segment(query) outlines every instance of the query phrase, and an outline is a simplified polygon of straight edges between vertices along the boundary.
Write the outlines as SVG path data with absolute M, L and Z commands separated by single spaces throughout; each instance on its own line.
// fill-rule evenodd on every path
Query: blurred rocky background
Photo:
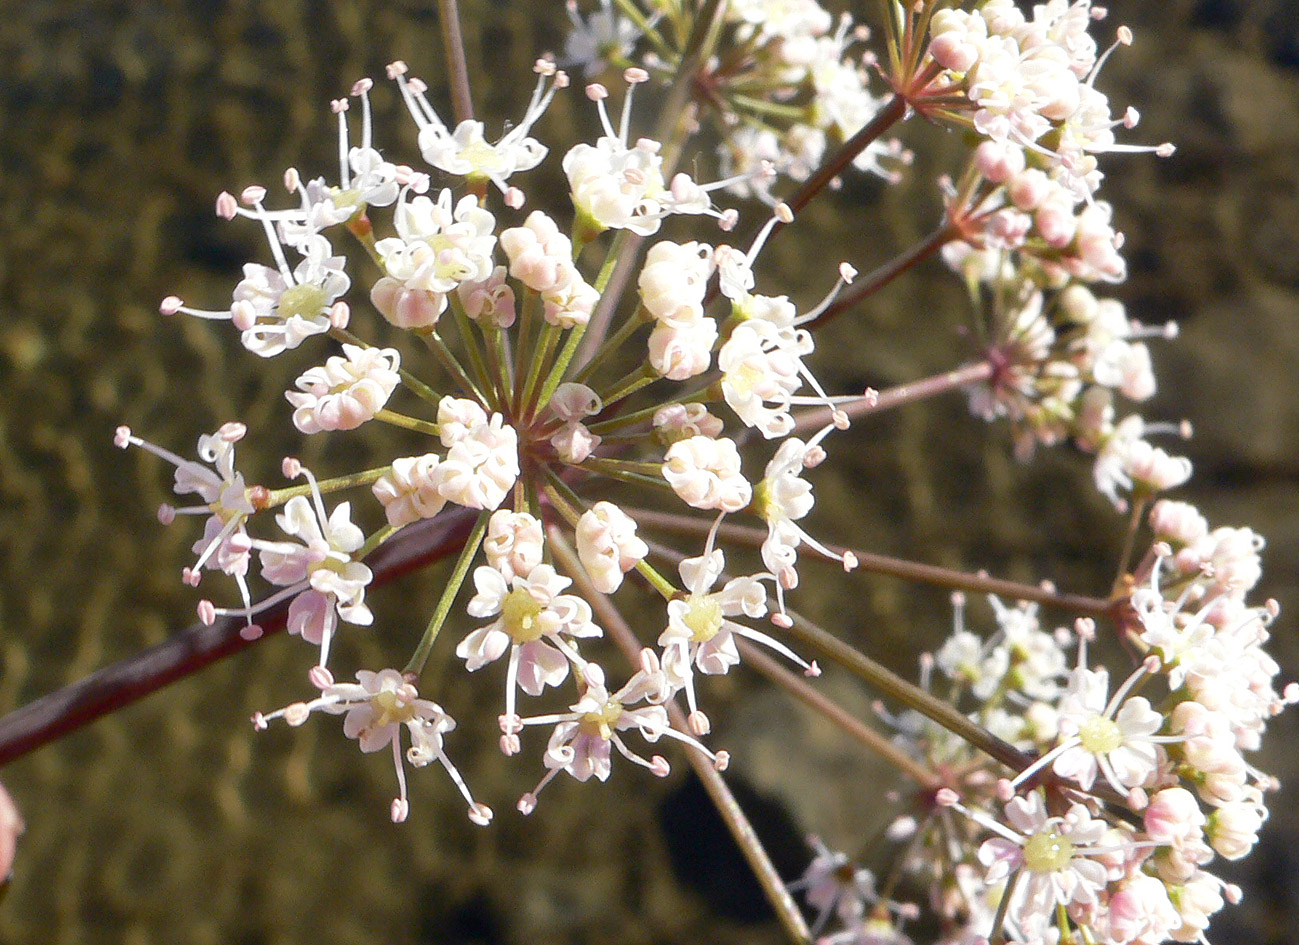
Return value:
M 278 482 L 278 455 L 291 448 L 322 468 L 360 468 L 377 448 L 367 435 L 339 441 L 328 450 L 297 446 L 281 391 L 321 354 L 311 346 L 267 363 L 245 353 L 228 327 L 157 315 L 157 300 L 174 291 L 200 307 L 224 305 L 245 261 L 266 259 L 258 228 L 215 219 L 214 194 L 258 181 L 275 189 L 285 167 L 335 174 L 335 126 L 327 101 L 401 57 L 447 102 L 432 3 L 291 0 L 10 0 L 0 18 L 0 707 L 4 712 L 162 639 L 192 619 L 195 594 L 178 580 L 194 534 L 153 520 L 171 476 L 155 459 L 111 446 L 119 422 L 186 454 L 198 435 L 236 416 L 253 430 L 240 461 L 251 479 Z M 431 670 L 429 691 L 461 721 L 449 750 L 499 817 L 487 831 L 470 826 L 451 787 L 436 771 L 414 774 L 411 821 L 398 828 L 387 822 L 394 775 L 385 757 L 363 757 L 328 718 L 252 736 L 248 715 L 300 698 L 307 659 L 302 643 L 279 636 L 0 772 L 28 820 L 13 884 L 0 907 L 0 942 L 267 945 L 306 943 L 761 943 L 781 940 L 678 759 L 664 783 L 621 767 L 605 786 L 558 781 L 526 822 L 511 807 L 541 772 L 535 747 L 510 763 L 494 747 L 498 680 L 467 680 L 455 662 Z M 1268 537 L 1262 593 L 1282 601 L 1273 650 L 1291 679 L 1299 667 L 1299 370 L 1299 12 L 1293 0 L 1115 0 L 1110 24 L 1130 23 L 1138 42 L 1110 60 L 1099 85 L 1144 113 L 1135 140 L 1178 143 L 1173 160 L 1121 156 L 1104 164 L 1133 277 L 1116 293 L 1146 321 L 1179 320 L 1183 337 L 1154 351 L 1161 390 L 1148 416 L 1194 421 L 1195 480 L 1178 495 L 1198 503 L 1213 524 L 1252 525 Z M 818 475 L 818 529 L 864 548 L 1097 594 L 1107 590 L 1120 542 L 1120 520 L 1091 487 L 1087 458 L 1057 449 L 1024 466 L 1010 459 L 1007 430 L 975 422 L 955 396 L 864 422 Z M 891 779 L 838 734 L 743 672 L 709 687 L 718 744 L 734 752 L 733 777 L 787 874 L 805 861 L 800 835 L 814 831 L 870 860 Z M 905 188 L 851 180 L 835 200 L 815 207 L 765 254 L 766 285 L 808 304 L 821 296 L 840 256 L 866 271 L 928 230 L 938 216 L 933 178 L 952 166 L 953 137 L 914 122 L 902 135 L 923 156 Z M 836 388 L 884 387 L 959 364 L 968 312 L 953 280 L 936 265 L 916 271 L 826 333 L 819 371 Z M 1214 924 L 1217 944 L 1290 942 L 1299 887 L 1299 824 L 1294 816 L 1299 730 L 1294 714 L 1277 722 L 1259 765 L 1286 780 L 1263 843 L 1237 872 L 1249 898 Z M 874 654 L 911 673 L 917 642 L 941 639 L 952 619 L 944 593 L 864 576 L 827 575 L 801 595 L 803 609 Z M 467 3 L 466 37 L 482 115 L 520 116 L 534 55 L 559 44 L 565 21 L 560 4 Z M 376 593 L 377 628 L 344 633 L 334 665 L 377 667 L 405 657 L 442 580 L 436 569 Z M 414 131 L 382 81 L 375 97 L 380 144 L 414 162 Z M 559 147 L 572 127 L 591 128 L 589 106 L 576 91 L 557 102 L 538 134 Z M 831 671 L 822 685 L 864 714 L 870 698 Z M 972 623 L 987 628 L 987 610 L 974 605 Z M 870 23 L 876 5 L 852 11 Z

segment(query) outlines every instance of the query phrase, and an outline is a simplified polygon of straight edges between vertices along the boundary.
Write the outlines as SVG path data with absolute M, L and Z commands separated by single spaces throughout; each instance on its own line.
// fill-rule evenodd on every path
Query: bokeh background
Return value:
M 266 258 L 257 227 L 218 222 L 210 208 L 218 190 L 277 183 L 285 167 L 334 174 L 334 122 L 327 101 L 401 57 L 447 102 L 432 3 L 299 0 L 13 0 L 0 6 L 0 592 L 0 711 L 8 710 L 160 640 L 192 619 L 194 594 L 178 580 L 193 534 L 153 520 L 171 477 L 152 457 L 112 449 L 112 429 L 122 422 L 179 451 L 234 416 L 254 430 L 240 462 L 252 478 L 278 482 L 278 456 L 290 448 L 322 468 L 358 468 L 383 447 L 368 435 L 298 446 L 281 392 L 320 352 L 310 346 L 268 363 L 246 354 L 226 327 L 158 316 L 156 301 L 174 291 L 197 305 L 224 305 L 245 261 Z M 330 719 L 252 736 L 247 716 L 300 697 L 308 655 L 298 641 L 277 637 L 6 768 L 1 775 L 28 820 L 14 879 L 0 907 L 0 943 L 362 943 L 779 942 L 679 759 L 672 777 L 656 783 L 622 766 L 606 786 L 556 782 L 527 822 L 511 806 L 541 772 L 532 749 L 510 764 L 494 748 L 499 678 L 467 680 L 453 663 L 431 670 L 429 689 L 462 723 L 449 748 L 499 818 L 488 831 L 471 827 L 446 779 L 431 771 L 413 776 L 412 820 L 397 828 L 386 819 L 393 775 L 386 757 L 362 757 Z M 1111 24 L 1130 23 L 1139 40 L 1107 65 L 1100 86 L 1146 116 L 1134 138 L 1179 144 L 1174 160 L 1112 159 L 1105 191 L 1126 234 L 1132 278 L 1115 293 L 1146 321 L 1179 320 L 1183 337 L 1154 351 L 1161 390 L 1147 415 L 1194 421 L 1196 479 L 1178 495 L 1198 503 L 1214 524 L 1250 524 L 1268 536 L 1263 592 L 1282 601 L 1273 650 L 1292 678 L 1299 667 L 1299 449 L 1299 13 L 1293 0 L 1115 0 Z M 818 532 L 871 549 L 1092 593 L 1106 590 L 1120 541 L 1120 520 L 1092 488 L 1087 459 L 1058 449 L 1021 466 L 1009 457 L 1007 430 L 976 423 L 955 396 L 860 423 L 818 475 Z M 870 858 L 891 779 L 840 736 L 743 672 L 710 687 L 716 736 L 736 757 L 732 775 L 787 873 L 800 868 L 805 831 Z M 914 122 L 901 133 L 921 158 L 904 188 L 853 179 L 764 253 L 765 285 L 810 304 L 825 290 L 839 256 L 865 271 L 924 233 L 938 217 L 933 178 L 952 166 L 956 137 Z M 884 387 L 959 364 L 968 313 L 952 279 L 936 265 L 915 272 L 827 332 L 818 373 L 833 388 Z M 937 641 L 951 624 L 944 593 L 864 576 L 826 575 L 802 594 L 802 608 L 878 657 L 911 672 L 917 641 Z M 480 114 L 519 116 L 536 54 L 561 44 L 561 5 L 466 1 L 466 36 Z M 1289 942 L 1299 886 L 1299 832 L 1291 786 L 1273 798 L 1273 819 L 1259 850 L 1234 873 L 1249 898 L 1214 924 L 1215 942 Z M 335 666 L 380 666 L 404 657 L 440 585 L 436 569 L 374 594 L 380 624 L 344 635 Z M 389 154 L 417 161 L 413 131 L 382 81 L 375 98 L 380 141 Z M 1292 783 L 1299 772 L 1299 725 L 1278 719 L 1260 765 Z M 561 152 L 570 130 L 592 128 L 586 101 L 576 92 L 560 99 L 538 129 Z M 830 672 L 822 685 L 864 714 L 870 697 Z M 558 154 L 531 187 L 554 186 Z

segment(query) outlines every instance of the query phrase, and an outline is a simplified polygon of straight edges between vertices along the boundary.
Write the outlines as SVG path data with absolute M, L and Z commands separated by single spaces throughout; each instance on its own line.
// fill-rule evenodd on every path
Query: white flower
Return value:
M 752 497 L 752 487 L 740 471 L 741 460 L 735 444 L 731 439 L 696 436 L 674 443 L 667 451 L 662 468 L 664 478 L 682 500 L 692 507 L 705 510 L 720 510 L 732 513 L 740 511 L 748 505 Z
M 331 255 L 332 249 L 325 237 L 316 234 L 297 247 L 306 257 L 290 272 L 278 248 L 278 242 L 272 243 L 281 264 L 277 269 L 250 262 L 244 266 L 244 277 L 234 289 L 230 318 L 241 331 L 241 341 L 248 350 L 263 357 L 271 357 L 298 346 L 306 338 L 330 330 L 330 308 L 350 287 L 350 279 L 344 271 L 345 257 Z
M 456 648 L 456 655 L 465 660 L 467 671 L 474 672 L 510 651 L 507 673 L 505 719 L 515 720 L 515 686 L 536 697 L 547 686 L 557 686 L 567 677 L 569 659 L 580 659 L 570 643 L 562 639 L 599 636 L 602 630 L 592 622 L 591 606 L 579 597 L 561 593 L 572 581 L 557 574 L 552 566 L 539 563 L 525 575 L 516 574 L 509 580 L 493 567 L 478 567 L 473 574 L 477 592 L 466 607 L 471 617 L 496 617 L 496 621 L 467 635 Z M 506 732 L 501 746 L 509 755 L 518 750 L 514 729 Z
M 472 320 L 500 329 L 510 328 L 516 320 L 515 297 L 513 289 L 506 281 L 507 270 L 505 266 L 496 266 L 487 278 L 479 282 L 465 281 L 458 286 L 457 293 L 467 316 Z
M 405 245 L 393 240 L 381 240 L 375 248 L 384 259 L 387 273 L 413 286 L 439 292 L 449 292 L 463 282 L 479 282 L 491 275 L 495 267 L 491 257 L 496 244 L 494 216 L 472 195 L 466 195 L 454 203 L 451 191 L 443 189 L 435 202 L 425 195 L 398 202 L 393 222 Z M 385 244 L 392 245 L 394 259 L 385 249 Z
M 573 264 L 573 250 L 571 241 L 548 215 L 538 210 L 529 214 L 522 226 L 505 229 L 500 236 L 500 244 L 510 262 L 509 274 L 529 288 L 541 293 L 560 291 L 573 280 L 581 278 Z
M 720 436 L 724 428 L 722 420 L 709 412 L 705 404 L 697 403 L 674 403 L 663 406 L 656 411 L 652 420 L 656 439 L 666 447 L 679 440 L 701 435 L 711 438 Z
M 282 717 L 292 726 L 302 725 L 313 711 L 344 715 L 344 735 L 357 741 L 362 752 L 370 753 L 391 746 L 400 794 L 392 803 L 391 815 L 393 822 L 404 822 L 409 812 L 400 737 L 404 725 L 412 742 L 404 757 L 415 767 L 423 767 L 435 760 L 442 764 L 469 804 L 469 818 L 483 826 L 492 818 L 491 808 L 474 801 L 459 773 L 444 752 L 443 735 L 455 728 L 455 721 L 435 703 L 419 698 L 415 683 L 394 669 L 385 669 L 377 673 L 365 670 L 358 671 L 356 684 L 335 684 L 326 670 L 320 679 L 321 695 L 310 702 L 293 704 L 270 714 L 257 713 L 253 718 L 254 726 L 263 731 L 269 721 Z
M 299 390 L 286 392 L 286 398 L 294 406 L 293 421 L 299 432 L 310 434 L 325 431 L 350 430 L 373 418 L 382 408 L 400 382 L 400 354 L 393 348 L 366 348 L 344 343 L 342 356 L 330 357 L 324 366 L 310 369 L 300 376 L 295 383 Z
M 719 592 L 711 590 L 721 576 L 726 564 L 722 551 L 711 549 L 711 543 L 703 556 L 683 560 L 679 566 L 683 585 L 689 593 L 685 599 L 674 599 L 667 603 L 668 625 L 656 642 L 663 647 L 662 666 L 674 689 L 685 688 L 690 712 L 689 723 L 694 734 L 705 735 L 711 726 L 707 716 L 698 710 L 693 681 L 694 668 L 707 675 L 726 674 L 740 659 L 735 639 L 737 635 L 767 646 L 803 668 L 807 675 L 819 675 L 816 664 L 809 664 L 787 647 L 767 634 L 730 619 L 742 615 L 754 620 L 767 615 L 767 593 L 760 579 L 770 575 L 744 576 L 730 579 Z
M 613 10 L 611 0 L 600 0 L 600 7 L 584 19 L 579 15 L 576 0 L 567 0 L 566 9 L 573 28 L 566 39 L 563 62 L 566 66 L 581 67 L 585 75 L 594 76 L 607 66 L 609 61 L 624 59 L 630 54 L 635 42 L 642 32 L 635 22 Z
M 713 345 L 718 338 L 716 321 L 699 311 L 690 319 L 675 319 L 671 322 L 661 321 L 654 328 L 648 340 L 648 355 L 651 366 L 661 376 L 680 381 L 704 373 L 711 365 Z
M 450 174 L 490 180 L 504 193 L 508 188 L 507 180 L 512 174 L 536 168 L 549 150 L 530 135 L 532 127 L 545 111 L 557 90 L 568 85 L 567 76 L 548 62 L 540 59 L 533 69 L 538 73 L 538 81 L 522 120 L 507 131 L 493 144 L 485 140 L 483 123 L 473 120 L 464 120 L 451 132 L 437 115 L 425 96 L 423 82 L 405 79 L 406 65 L 399 61 L 388 66 L 389 77 L 397 81 L 407 107 L 419 128 L 418 142 L 423 157 L 431 165 Z
M 592 583 L 599 592 L 611 594 L 621 586 L 624 574 L 636 566 L 649 552 L 648 546 L 636 534 L 636 522 L 613 503 L 601 501 L 582 514 L 576 527 L 576 545 L 579 558 Z
M 202 536 L 191 548 L 198 558 L 192 567 L 185 569 L 185 579 L 197 585 L 201 568 L 215 568 L 235 578 L 241 592 L 246 619 L 251 627 L 251 599 L 246 577 L 253 547 L 246 528 L 247 520 L 256 510 L 253 500 L 254 492 L 235 468 L 235 444 L 247 434 L 243 423 L 231 422 L 222 425 L 214 434 L 199 436 L 196 453 L 203 462 L 188 460 L 133 435 L 128 427 L 118 427 L 114 442 L 121 448 L 135 445 L 175 465 L 173 490 L 178 495 L 196 495 L 203 500 L 201 505 L 176 508 L 166 504 L 159 509 L 159 519 L 165 523 L 172 521 L 175 515 L 207 515 Z
M 1000 835 L 984 842 L 978 850 L 978 859 L 987 869 L 984 880 L 989 886 L 1000 882 L 1016 870 L 1024 871 L 1014 891 L 1009 913 L 1019 921 L 1027 923 L 1052 918 L 1057 906 L 1095 904 L 1107 881 L 1107 870 L 1103 863 L 1090 858 L 1090 848 L 1099 846 L 1109 828 L 1104 820 L 1094 818 L 1082 804 L 1073 804 L 1064 817 L 1048 817 L 1042 796 L 1036 792 L 1025 797 L 1014 797 L 1004 806 L 1007 824 L 983 823 L 996 829 Z
M 465 398 L 457 398 L 449 395 L 441 398 L 438 405 L 437 420 L 440 439 L 443 446 L 448 448 L 467 437 L 472 431 L 489 421 L 489 417 L 485 409 L 476 401 Z
M 489 565 L 510 582 L 517 576 L 529 574 L 542 561 L 544 546 L 543 529 L 540 521 L 526 512 L 516 513 L 506 509 L 499 509 L 491 515 L 483 549 Z
M 1161 754 L 1155 734 L 1163 725 L 1163 716 L 1153 710 L 1148 700 L 1140 696 L 1124 699 L 1133 684 L 1147 673 L 1141 668 L 1109 699 L 1107 669 L 1091 670 L 1081 667 L 1073 671 L 1060 706 L 1059 724 L 1061 744 L 1052 766 L 1057 775 L 1075 780 L 1085 789 L 1091 788 L 1099 771 L 1117 791 L 1124 794 L 1149 782 L 1158 770 Z
M 673 730 L 668 723 L 667 710 L 660 704 L 669 696 L 668 684 L 651 650 L 643 650 L 641 656 L 642 668 L 619 690 L 610 694 L 605 686 L 603 669 L 592 663 L 582 663 L 585 690 L 570 712 L 515 720 L 516 725 L 555 724 L 544 757 L 547 772 L 534 790 L 524 795 L 517 806 L 526 815 L 535 809 L 538 794 L 562 769 L 580 781 L 606 780 L 611 772 L 611 755 L 613 748 L 629 760 L 664 778 L 670 770 L 667 760 L 657 754 L 648 761 L 629 750 L 619 733 L 635 729 L 651 744 L 665 735 L 684 742 L 710 758 L 719 770 L 726 766 L 728 756 L 721 752 L 715 755 L 693 738 Z M 643 701 L 651 704 L 631 709 L 631 704 Z
M 447 500 L 469 508 L 490 510 L 498 507 L 508 494 L 519 474 L 517 435 L 513 427 L 505 425 L 501 414 L 492 414 L 489 422 L 478 425 L 452 444 L 445 458 L 434 472 L 439 493 Z
M 637 282 L 642 303 L 655 320 L 675 320 L 679 311 L 684 308 L 693 311 L 702 305 L 713 266 L 713 254 L 710 246 L 697 242 L 680 244 L 660 239 L 649 250 Z
M 260 553 L 263 577 L 274 584 L 284 586 L 303 585 L 290 606 L 287 621 L 288 631 L 322 647 L 319 665 L 326 666 L 331 640 L 339 618 L 356 625 L 369 625 L 374 618 L 364 601 L 366 587 L 373 576 L 367 566 L 350 556 L 364 544 L 364 534 L 350 519 L 350 503 L 340 503 L 328 516 L 317 492 L 313 501 L 301 495 L 291 498 L 276 519 L 283 532 L 301 542 L 253 542 Z
M 793 419 L 789 412 L 792 394 L 801 386 L 801 357 L 813 350 L 810 332 L 790 328 L 783 331 L 761 318 L 740 323 L 719 352 L 718 365 L 722 372 L 722 391 L 727 403 L 747 426 L 756 428 L 768 439 L 787 435 L 793 429 Z
M 387 520 L 390 526 L 398 528 L 423 518 L 432 518 L 444 507 L 446 501 L 437 490 L 437 481 L 434 473 L 440 461 L 438 454 L 430 453 L 422 456 L 400 458 L 393 461 L 391 469 L 373 484 L 372 491 L 384 507 Z

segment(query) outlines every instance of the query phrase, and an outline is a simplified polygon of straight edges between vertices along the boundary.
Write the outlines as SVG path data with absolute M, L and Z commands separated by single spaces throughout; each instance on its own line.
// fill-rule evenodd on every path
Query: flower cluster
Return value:
M 963 942 L 992 933 L 997 913 L 1008 941 L 1068 940 L 1075 928 L 1090 942 L 1120 944 L 1202 940 L 1212 915 L 1241 893 L 1208 870 L 1215 857 L 1236 860 L 1248 854 L 1267 815 L 1265 795 L 1276 783 L 1245 759 L 1258 746 L 1268 719 L 1299 696 L 1294 683 L 1279 695 L 1273 685 L 1280 668 L 1263 650 L 1276 605 L 1249 606 L 1244 599 L 1259 577 L 1260 538 L 1248 529 L 1210 529 L 1194 507 L 1165 500 L 1154 505 L 1148 520 L 1156 541 L 1135 573 L 1143 579 L 1124 600 L 1127 639 L 1145 658 L 1115 686 L 1104 665 L 1088 665 L 1091 620 L 1051 633 L 1040 629 L 1033 604 L 1010 608 L 992 598 L 998 631 L 986 641 L 965 628 L 961 605 L 954 633 L 929 661 L 955 688 L 955 700 L 971 702 L 970 716 L 1026 760 L 1014 777 L 997 779 L 966 743 L 917 717 L 897 720 L 915 756 L 962 774 L 942 790 L 924 823 L 906 822 L 936 857 L 921 860 L 951 892 L 944 910 L 952 931 L 943 941 Z M 939 853 L 951 833 L 968 837 L 967 854 L 954 864 Z M 951 807 L 964 814 L 965 824 L 949 819 Z M 1071 670 L 1068 650 L 1077 645 Z
M 254 718 L 255 727 L 336 713 L 364 753 L 391 747 L 398 789 L 392 820 L 409 815 L 405 765 L 442 764 L 480 825 L 491 820 L 445 752 L 455 721 L 419 691 L 430 658 L 504 680 L 493 705 L 504 755 L 523 754 L 530 728 L 549 728 L 538 785 L 516 802 L 526 815 L 555 776 L 607 780 L 615 753 L 661 777 L 670 763 L 628 742 L 681 741 L 696 764 L 724 770 L 729 755 L 703 745 L 713 726 L 701 677 L 726 674 L 745 659 L 807 697 L 808 684 L 752 654 L 758 644 L 814 678 L 808 646 L 854 670 L 906 707 L 874 745 L 922 784 L 915 806 L 888 833 L 912 841 L 901 866 L 930 882 L 945 941 L 1148 943 L 1202 940 L 1211 914 L 1237 893 L 1206 870 L 1215 857 L 1242 857 L 1255 841 L 1272 781 L 1248 763 L 1270 717 L 1299 694 L 1274 690 L 1278 668 L 1262 648 L 1277 607 L 1245 603 L 1259 576 L 1261 539 L 1248 529 L 1212 529 L 1191 506 L 1154 498 L 1187 480 L 1191 465 L 1146 440 L 1166 427 L 1134 415 L 1115 421 L 1115 396 L 1141 403 L 1155 390 L 1148 330 L 1093 289 L 1126 273 L 1096 162 L 1136 113 L 1115 120 L 1094 82 L 1105 57 L 1086 30 L 1102 14 L 1086 0 L 1050 0 L 1025 13 L 1009 0 L 958 9 L 932 0 L 890 8 L 886 64 L 854 50 L 869 34 L 808 0 L 645 9 L 625 0 L 583 18 L 575 7 L 567 56 L 592 76 L 608 61 L 623 66 L 623 103 L 615 124 L 602 83 L 585 87 L 602 132 L 559 156 L 568 205 L 549 206 L 524 177 L 551 153 L 533 132 L 570 77 L 544 58 L 523 117 L 491 143 L 480 120 L 442 121 L 423 83 L 397 61 L 386 72 L 416 126 L 425 171 L 391 161 L 374 146 L 368 78 L 335 103 L 341 157 L 336 185 L 287 170 L 282 202 L 258 184 L 216 198 L 218 216 L 260 226 L 274 266 L 248 262 L 226 309 L 200 310 L 171 295 L 161 310 L 230 322 L 253 355 L 278 358 L 313 340 L 335 347 L 284 394 L 301 435 L 348 437 L 378 422 L 400 428 L 405 444 L 379 467 L 319 478 L 290 456 L 280 489 L 248 484 L 234 462 L 246 428 L 233 422 L 200 439 L 194 462 L 119 428 L 117 446 L 142 448 L 175 465 L 175 491 L 198 502 L 159 513 L 206 516 L 186 582 L 215 569 L 235 578 L 242 605 L 198 604 L 205 624 L 227 617 L 251 641 L 275 618 L 317 649 L 306 679 L 315 696 Z M 985 590 L 987 580 L 834 547 L 814 535 L 815 474 L 854 417 L 964 386 L 976 415 L 1012 421 L 1019 455 L 1065 440 L 1095 454 L 1095 482 L 1118 508 L 1132 507 L 1133 531 L 1112 599 L 1095 601 L 1033 588 L 1025 596 L 1085 611 L 1072 629 L 1043 630 L 1035 606 L 991 599 L 999 630 L 986 640 L 958 624 L 913 687 L 799 619 L 788 601 L 809 561 Z M 909 114 L 959 126 L 975 139 L 965 173 L 942 182 L 946 220 L 935 236 L 885 269 L 894 274 L 941 250 L 982 309 L 977 363 L 891 392 L 828 391 L 816 374 L 816 326 L 892 278 L 863 280 L 847 261 L 818 305 L 760 290 L 756 267 L 767 241 L 794 219 L 772 167 L 805 184 L 799 206 L 851 165 L 889 175 L 904 153 L 881 136 Z M 401 619 L 371 611 L 378 576 L 370 553 L 422 521 L 442 518 L 469 531 L 407 662 L 337 683 L 328 660 L 341 627 Z M 821 842 L 801 884 L 830 943 L 907 942 L 901 926 L 919 913 Z M 722 120 L 722 160 L 740 173 L 708 184 L 676 167 L 702 107 Z M 661 139 L 633 135 L 635 89 L 666 78 L 693 100 Z M 721 242 L 741 216 L 712 202 L 722 191 L 763 197 L 744 247 Z M 1119 669 L 1104 663 L 1103 625 L 1136 656 Z M 379 273 L 368 285 L 339 245 L 351 240 Z M 865 65 L 876 65 L 893 89 L 887 103 L 867 91 Z M 1145 511 L 1153 540 L 1143 561 L 1128 561 Z M 361 105 L 360 145 L 351 146 L 351 102 Z M 685 549 L 661 538 L 694 536 Z

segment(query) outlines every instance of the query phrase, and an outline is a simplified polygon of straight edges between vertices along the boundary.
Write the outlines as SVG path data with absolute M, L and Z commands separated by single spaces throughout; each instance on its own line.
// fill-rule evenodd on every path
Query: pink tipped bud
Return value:
M 228 443 L 236 443 L 245 437 L 247 433 L 247 428 L 246 424 L 236 421 L 228 421 L 221 426 L 215 433 L 219 438 Z
M 300 476 L 302 472 L 302 467 L 300 462 L 297 458 L 285 456 L 282 461 L 281 469 L 284 477 L 291 480 Z
M 859 566 L 858 558 L 850 551 L 845 551 L 842 556 L 843 567 L 845 572 L 851 572 Z
M 121 449 L 127 449 L 131 444 L 132 433 L 130 427 L 125 425 L 121 425 L 116 428 L 114 436 L 114 445 Z
M 346 329 L 350 320 L 350 306 L 344 300 L 339 300 L 331 306 L 329 313 L 329 319 L 332 327 L 339 330 Z
M 1155 150 L 1156 157 L 1167 158 L 1172 156 L 1177 149 L 1175 145 L 1170 142 L 1164 142 L 1157 146 Z
M 290 167 L 284 172 L 283 181 L 286 190 L 292 193 L 297 191 L 301 185 L 301 178 L 299 173 L 296 168 Z
M 176 515 L 176 511 L 175 507 L 166 503 L 162 503 L 158 509 L 157 516 L 160 523 L 164 525 L 169 525 L 174 522 Z
M 309 671 L 308 678 L 311 684 L 316 688 L 322 691 L 327 688 L 334 685 L 335 680 L 332 673 L 324 665 L 315 665 Z
M 397 798 L 393 800 L 390 810 L 390 816 L 393 824 L 406 822 L 409 812 L 409 803 L 403 798 Z
M 557 70 L 557 66 L 553 60 L 545 58 L 539 58 L 534 62 L 533 69 L 534 73 L 544 76 L 553 76 Z
M 739 212 L 733 208 L 729 208 L 723 211 L 718 219 L 718 228 L 724 232 L 729 232 L 733 231 L 739 220 Z
M 178 296 L 173 295 L 169 295 L 162 300 L 159 305 L 159 312 L 165 316 L 170 316 L 176 314 L 184 303 Z
M 655 777 L 667 777 L 670 773 L 670 766 L 667 760 L 661 755 L 654 755 L 650 760 L 649 770 Z
M 416 95 L 421 95 L 427 91 L 427 86 L 425 82 L 418 78 L 412 77 L 407 84 L 412 93 Z
M 794 219 L 794 214 L 791 208 L 785 202 L 780 202 L 774 207 L 773 212 L 777 220 L 784 224 L 792 223 Z
M 217 216 L 223 219 L 232 220 L 237 214 L 238 205 L 235 197 L 228 192 L 224 191 L 217 196 L 215 204 L 215 211 Z
M 724 750 L 716 752 L 713 763 L 715 770 L 721 772 L 726 770 L 729 765 L 730 759 L 730 753 Z
M 1010 780 L 1005 778 L 1001 778 L 996 782 L 994 790 L 997 797 L 1004 803 L 1010 801 L 1016 794 L 1016 789 L 1015 784 Z
M 389 64 L 385 68 L 386 74 L 388 78 L 394 80 L 400 76 L 404 76 L 408 70 L 407 64 L 403 61 L 397 60 Z
M 246 186 L 241 192 L 240 199 L 245 205 L 254 206 L 262 202 L 265 197 L 267 192 L 265 187 L 255 184 Z
M 560 70 L 555 73 L 553 84 L 556 89 L 565 89 L 569 87 L 571 81 L 569 75 L 564 70 Z
M 250 623 L 241 628 L 238 635 L 244 640 L 248 642 L 252 642 L 261 638 L 264 634 L 263 628 L 259 625 L 254 623 Z
M 831 418 L 833 424 L 837 430 L 847 430 L 850 426 L 850 420 L 847 414 L 841 410 L 837 409 L 832 412 Z
M 256 731 L 265 731 L 268 727 L 267 721 L 263 713 L 259 711 L 253 714 L 250 720 L 253 726 Z
M 531 814 L 535 810 L 537 803 L 536 795 L 531 792 L 527 792 L 521 797 L 517 805 L 519 812 L 526 816 Z
M 479 803 L 475 803 L 468 809 L 468 816 L 471 822 L 479 826 L 487 826 L 491 821 L 494 815 L 492 809 L 485 804 Z
M 309 717 L 310 710 L 305 702 L 296 702 L 284 708 L 284 717 L 288 725 L 292 727 L 299 727 L 305 723 Z
M 817 661 L 813 660 L 803 672 L 803 676 L 810 678 L 816 678 L 820 676 L 822 672 Z
M 648 675 L 652 675 L 658 673 L 660 669 L 660 662 L 655 651 L 648 647 L 644 647 L 640 652 L 638 660 L 641 670 Z
M 960 802 L 959 796 L 955 790 L 945 787 L 938 790 L 935 795 L 935 803 L 942 807 L 953 807 Z
M 526 199 L 524 192 L 519 188 L 515 186 L 510 186 L 507 190 L 504 196 L 504 201 L 507 207 L 511 209 L 518 210 L 524 206 Z
M 850 264 L 845 261 L 840 263 L 838 271 L 845 284 L 851 284 L 858 274 L 858 270 Z
M 182 568 L 182 582 L 194 587 L 198 587 L 201 582 L 202 576 L 200 571 L 189 567 Z
M 256 311 L 250 301 L 245 299 L 233 301 L 231 308 L 231 319 L 234 326 L 241 331 L 248 331 L 256 325 Z
M 706 714 L 700 711 L 693 711 L 688 717 L 688 726 L 692 734 L 698 737 L 702 737 L 708 734 L 711 730 L 711 724 Z
M 335 114 L 339 114 L 345 112 L 349 109 L 349 101 L 345 98 L 335 99 L 330 102 L 331 111 Z
M 624 81 L 631 85 L 640 84 L 649 81 L 649 75 L 647 71 L 638 67 L 628 67 L 623 74 Z
M 1128 46 L 1132 44 L 1134 40 L 1133 34 L 1130 28 L 1125 25 L 1121 25 L 1117 30 L 1117 41 L 1123 45 Z
M 505 734 L 500 737 L 499 742 L 499 746 L 502 753 L 508 757 L 518 754 L 521 749 L 521 743 L 517 734 Z
M 777 612 L 772 614 L 770 620 L 774 625 L 783 629 L 788 629 L 793 626 L 793 622 L 786 614 Z
M 523 727 L 521 717 L 517 714 L 502 714 L 498 717 L 498 721 L 501 731 L 506 734 L 514 734 L 522 731 Z
M 205 599 L 199 601 L 197 608 L 197 614 L 201 623 L 206 626 L 210 626 L 214 624 L 217 615 L 215 606 L 212 601 Z
M 363 77 L 355 82 L 350 90 L 350 95 L 355 96 L 360 96 L 370 91 L 373 86 L 373 81 L 368 77 Z
M 600 83 L 591 83 L 586 86 L 585 93 L 588 99 L 592 101 L 600 101 L 606 99 L 609 93 L 606 87 Z

